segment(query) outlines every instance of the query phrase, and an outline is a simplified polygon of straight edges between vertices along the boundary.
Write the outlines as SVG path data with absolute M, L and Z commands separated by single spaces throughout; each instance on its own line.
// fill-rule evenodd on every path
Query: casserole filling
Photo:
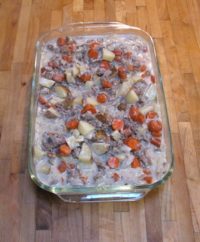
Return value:
M 106 36 L 62 37 L 48 42 L 42 49 L 41 63 L 37 102 L 38 100 L 35 130 L 34 161 L 37 176 L 41 182 L 47 185 L 60 187 L 67 186 L 90 186 L 117 185 L 134 185 L 151 184 L 162 178 L 169 168 L 169 164 L 166 159 L 166 153 L 160 109 L 157 97 L 156 83 L 148 44 L 140 37 L 133 35 L 104 35 Z

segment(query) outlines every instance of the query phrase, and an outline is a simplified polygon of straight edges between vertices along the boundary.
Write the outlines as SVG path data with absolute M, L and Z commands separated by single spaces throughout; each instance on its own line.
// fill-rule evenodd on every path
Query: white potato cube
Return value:
M 49 88 L 53 86 L 55 83 L 55 81 L 44 78 L 40 78 L 40 81 L 39 82 L 41 86 Z
M 102 143 L 93 143 L 92 145 L 92 149 L 95 153 L 100 155 L 106 153 L 108 151 L 109 145 L 110 144 Z
M 104 48 L 103 51 L 103 60 L 111 61 L 115 58 L 115 54 L 107 49 Z
M 92 161 L 92 154 L 90 149 L 88 145 L 84 143 L 83 144 L 81 150 L 79 154 L 78 159 L 82 162 L 87 163 L 91 163 Z
M 80 133 L 84 136 L 86 136 L 90 133 L 95 129 L 92 125 L 85 121 L 80 121 L 79 124 L 78 129 Z
M 136 103 L 139 99 L 137 95 L 133 89 L 131 89 L 126 96 L 126 100 L 128 104 L 132 104 Z

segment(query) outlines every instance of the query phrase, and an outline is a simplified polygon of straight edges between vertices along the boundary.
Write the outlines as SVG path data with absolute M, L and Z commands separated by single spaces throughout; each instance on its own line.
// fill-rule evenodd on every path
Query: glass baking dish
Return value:
M 92 202 L 115 201 L 135 201 L 142 198 L 150 191 L 159 185 L 164 183 L 172 173 L 173 169 L 173 155 L 171 137 L 165 100 L 163 89 L 162 81 L 156 57 L 155 49 L 152 37 L 147 33 L 139 28 L 130 26 L 116 22 L 108 22 L 106 23 L 73 23 L 61 28 L 53 30 L 41 36 L 36 44 L 36 49 L 35 68 L 33 76 L 32 85 L 30 108 L 29 136 L 28 161 L 29 172 L 32 179 L 39 187 L 52 193 L 55 194 L 63 200 L 67 202 Z M 156 80 L 157 96 L 160 106 L 163 125 L 163 131 L 166 147 L 166 157 L 169 164 L 169 168 L 162 178 L 156 182 L 152 184 L 134 186 L 132 185 L 115 185 L 92 187 L 59 187 L 44 185 L 38 178 L 35 169 L 33 158 L 33 150 L 34 140 L 35 124 L 37 105 L 37 93 L 39 81 L 40 70 L 41 52 L 44 45 L 50 40 L 64 36 L 74 36 L 105 35 L 111 35 L 115 34 L 119 35 L 132 34 L 139 36 L 147 41 L 151 56 L 152 64 Z

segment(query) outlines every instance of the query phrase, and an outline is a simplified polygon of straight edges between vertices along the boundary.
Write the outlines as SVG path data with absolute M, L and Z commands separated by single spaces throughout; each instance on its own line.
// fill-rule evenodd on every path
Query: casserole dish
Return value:
M 30 109 L 29 156 L 29 170 L 31 178 L 40 187 L 55 194 L 65 201 L 72 202 L 117 201 L 136 201 L 160 184 L 164 183 L 171 174 L 173 169 L 173 157 L 170 132 L 164 94 L 152 38 L 145 32 L 138 28 L 114 22 L 112 23 L 82 23 L 70 24 L 62 28 L 51 31 L 41 36 L 36 45 L 37 50 L 35 64 L 35 71 L 33 76 Z M 61 139 L 54 134 L 55 128 L 51 129 L 51 124 L 55 123 L 54 118 L 60 119 L 61 111 L 56 102 L 79 89 L 78 98 L 85 92 L 85 86 L 90 86 L 91 80 L 81 63 L 77 63 L 77 55 L 75 61 L 78 66 L 79 73 L 75 70 L 67 50 L 62 48 L 67 46 L 63 41 L 69 43 L 66 48 L 70 46 L 70 50 L 79 53 L 77 49 L 87 45 L 94 46 L 87 53 L 87 59 L 85 60 L 92 72 L 95 61 L 101 61 L 105 64 L 113 67 L 119 85 L 109 79 L 116 88 L 115 93 L 107 92 L 107 86 L 103 88 L 104 99 L 91 100 L 90 92 L 85 93 L 84 101 L 77 101 L 78 109 L 74 110 L 74 106 L 67 107 L 67 115 L 64 110 L 67 131 L 63 141 L 49 148 L 49 142 Z M 89 149 L 94 146 L 94 140 L 85 133 L 85 129 L 91 129 L 91 122 L 86 123 L 88 103 L 90 115 L 101 112 L 102 105 L 106 111 L 106 105 L 114 107 L 118 100 L 125 100 L 128 109 L 127 120 L 117 119 L 118 115 L 125 115 L 125 111 L 115 109 L 112 114 L 111 123 L 108 131 L 111 137 L 106 145 L 110 147 L 112 156 L 106 157 L 107 161 L 104 164 L 103 180 L 94 179 L 92 168 L 86 169 L 91 166 L 90 161 L 97 165 L 94 157 L 97 152 L 96 147 L 93 154 Z M 136 64 L 131 71 L 134 76 L 128 90 L 124 92 L 125 87 L 130 81 L 130 76 L 118 64 L 122 62 L 116 58 L 123 55 L 113 47 L 113 43 L 119 44 L 126 48 L 130 46 L 137 55 L 136 60 L 132 57 L 133 53 L 127 50 L 122 50 L 128 64 L 129 58 Z M 73 149 L 71 137 L 67 135 L 71 131 L 70 120 L 65 116 L 73 114 L 76 118 L 81 106 L 81 120 L 73 129 L 77 129 L 80 144 L 74 146 L 74 152 L 77 146 L 78 152 L 71 153 Z M 145 126 L 145 131 L 149 135 L 144 139 L 138 140 L 130 135 L 126 136 L 125 132 L 126 124 L 137 125 L 132 129 L 141 132 L 141 127 Z M 140 100 L 140 93 L 137 89 L 137 83 L 153 81 L 142 95 L 158 106 L 151 105 L 143 106 L 146 101 Z M 108 72 L 104 70 L 93 77 L 93 87 L 104 84 L 103 76 Z M 144 161 L 138 149 L 151 153 L 152 161 Z M 141 51 L 150 63 L 145 63 L 148 67 L 139 63 L 137 58 L 143 58 Z M 73 169 L 78 170 L 79 181 L 72 180 Z M 124 151 L 125 158 L 121 158 L 121 147 L 129 147 Z M 116 141 L 119 135 L 123 138 L 123 144 Z M 139 120 L 135 118 L 136 107 L 140 116 Z M 140 142 L 137 149 L 132 147 L 134 142 Z M 70 75 L 75 72 L 77 76 L 74 81 Z M 56 130 L 64 124 L 57 122 Z M 155 123 L 159 128 L 159 133 L 154 130 Z M 58 59 L 60 64 L 55 61 L 62 53 L 62 60 Z M 84 176 L 80 174 L 83 165 L 85 172 Z M 75 51 L 73 50 L 75 41 L 78 43 Z M 140 77 L 134 78 L 137 72 L 141 73 Z M 107 109 L 107 116 L 111 113 L 112 109 Z M 61 72 L 59 65 L 64 69 L 65 73 Z M 147 162 L 152 170 L 147 170 Z M 146 175 L 152 172 L 153 176 Z M 70 158 L 72 163 L 67 163 Z M 98 78 L 98 84 L 94 83 Z M 91 106 L 96 108 L 94 112 Z M 43 112 L 45 117 L 41 119 Z M 68 69 L 72 70 L 69 75 Z M 98 125 L 97 121 L 93 126 Z M 74 162 L 77 156 L 78 161 Z M 97 48 L 100 52 L 96 53 Z M 46 135 L 45 130 L 49 131 Z M 142 42 L 142 51 L 140 47 Z M 84 53 L 84 47 L 81 52 Z M 118 128 L 120 122 L 121 128 Z M 50 100 L 48 103 L 46 98 Z

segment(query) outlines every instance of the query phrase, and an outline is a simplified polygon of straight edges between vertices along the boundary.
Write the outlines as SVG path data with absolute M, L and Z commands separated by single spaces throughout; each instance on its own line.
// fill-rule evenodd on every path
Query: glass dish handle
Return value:
M 58 197 L 65 202 L 73 203 L 77 203 L 96 202 L 103 202 L 122 201 L 136 201 L 144 197 L 149 191 L 150 190 L 141 190 L 143 191 L 139 191 L 131 193 L 113 193 L 105 194 L 107 193 L 97 194 L 93 194 L 75 195 L 57 194 Z

